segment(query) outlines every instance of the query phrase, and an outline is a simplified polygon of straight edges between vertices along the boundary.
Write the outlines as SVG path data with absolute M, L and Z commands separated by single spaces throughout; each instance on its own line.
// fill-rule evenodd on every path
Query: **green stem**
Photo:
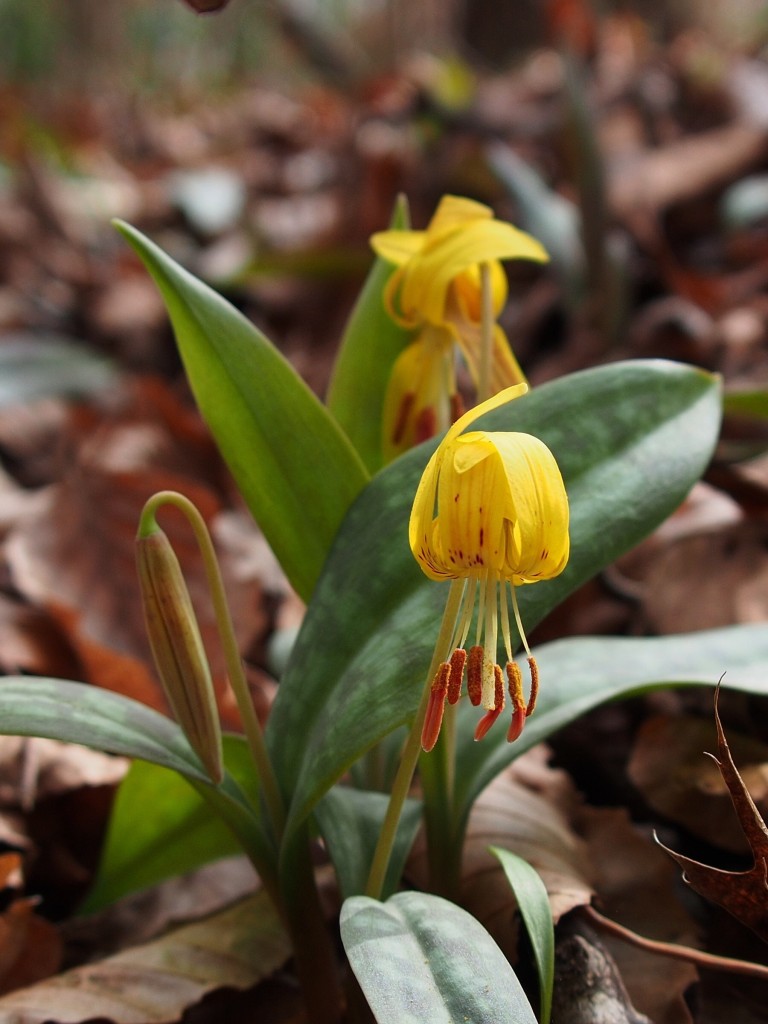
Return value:
M 480 357 L 477 405 L 491 397 L 491 377 L 495 320 L 493 306 L 493 298 L 491 280 L 491 268 L 489 262 L 483 262 L 479 265 L 481 285 L 481 336 Z
M 155 494 L 145 504 L 139 524 L 139 536 L 146 536 L 158 528 L 156 521 L 157 510 L 164 505 L 172 505 L 184 514 L 193 531 L 201 553 L 229 678 L 240 712 L 246 737 L 260 781 L 266 807 L 278 842 L 284 833 L 285 811 L 278 783 L 265 744 L 261 727 L 256 714 L 245 677 L 220 571 L 211 539 L 203 517 L 191 501 L 182 494 L 172 491 L 163 491 Z
M 454 580 L 451 586 L 438 636 L 417 712 L 405 743 L 393 785 L 388 806 L 373 859 L 365 894 L 380 900 L 403 806 L 409 792 L 421 750 L 421 737 L 433 679 L 440 664 L 448 658 L 456 620 L 461 604 L 464 588 L 464 580 Z
M 304 1000 L 307 1021 L 311 1024 L 338 1024 L 342 1014 L 342 996 L 335 953 L 317 889 L 306 827 L 302 826 L 288 838 L 282 852 L 281 867 L 283 901 L 294 952 L 294 964 Z

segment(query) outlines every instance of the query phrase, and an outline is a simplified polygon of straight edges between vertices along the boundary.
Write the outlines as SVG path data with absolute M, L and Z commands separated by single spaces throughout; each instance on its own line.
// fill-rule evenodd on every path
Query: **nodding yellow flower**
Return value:
M 500 259 L 526 259 L 544 263 L 549 258 L 538 241 L 507 223 L 495 220 L 491 208 L 472 200 L 449 195 L 443 198 L 425 231 L 393 230 L 373 234 L 371 243 L 377 254 L 398 267 L 388 282 L 383 299 L 390 314 L 400 325 L 419 332 L 395 363 L 384 405 L 384 453 L 387 460 L 449 426 L 461 414 L 454 367 L 455 345 L 459 346 L 477 387 L 480 375 L 483 324 L 481 264 L 488 268 L 492 309 L 486 314 L 492 318 L 492 353 L 489 382 L 491 394 L 526 380 L 503 331 L 495 321 L 507 298 L 507 283 Z
M 507 660 L 505 671 L 514 712 L 507 739 L 516 740 L 534 706 L 538 687 L 538 671 L 524 634 L 514 588 L 557 576 L 566 566 L 569 555 L 569 506 L 564 484 L 553 454 L 541 440 L 527 433 L 474 431 L 462 433 L 477 417 L 526 392 L 526 383 L 506 389 L 461 417 L 450 429 L 426 466 L 415 497 L 409 525 L 409 544 L 423 572 L 433 580 L 451 579 L 462 592 L 451 641 L 434 679 L 422 735 L 423 749 L 431 750 L 438 738 L 446 699 L 452 704 L 459 700 L 466 666 L 468 696 L 474 705 L 482 705 L 487 713 L 477 726 L 476 739 L 481 739 L 502 711 L 505 702 L 502 670 L 495 662 L 500 629 Z M 532 687 L 528 701 L 524 699 L 520 671 L 513 659 L 508 584 L 517 631 L 528 656 Z M 477 602 L 476 642 L 468 653 L 464 650 Z

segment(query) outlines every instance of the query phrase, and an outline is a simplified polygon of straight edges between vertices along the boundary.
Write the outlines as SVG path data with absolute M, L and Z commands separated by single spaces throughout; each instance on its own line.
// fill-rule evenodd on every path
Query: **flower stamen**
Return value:
M 448 682 L 451 671 L 451 664 L 447 662 L 442 662 L 439 667 L 431 686 L 431 690 L 422 732 L 422 747 L 427 753 L 433 749 L 438 739 L 443 719 L 445 702 L 448 689 Z

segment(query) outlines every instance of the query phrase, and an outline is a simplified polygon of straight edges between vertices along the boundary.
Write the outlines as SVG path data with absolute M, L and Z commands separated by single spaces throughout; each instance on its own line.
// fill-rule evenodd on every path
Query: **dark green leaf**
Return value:
M 358 498 L 342 526 L 305 619 L 268 724 L 268 739 L 281 783 L 293 798 L 292 821 L 302 821 L 313 805 L 361 753 L 396 726 L 410 720 L 418 704 L 448 587 L 428 580 L 418 568 L 407 543 L 407 525 L 413 496 L 425 463 L 434 448 L 433 441 L 407 454 L 380 473 Z M 669 362 L 651 361 L 609 365 L 547 384 L 483 418 L 483 427 L 495 430 L 523 430 L 540 436 L 555 453 L 564 474 L 571 504 L 571 559 L 565 572 L 555 580 L 519 588 L 521 610 L 528 631 L 573 590 L 645 536 L 678 505 L 704 469 L 718 434 L 720 403 L 718 382 L 708 374 Z
M 551 1013 L 555 957 L 555 941 L 553 920 L 547 890 L 537 871 L 520 856 L 504 849 L 491 847 L 491 851 L 499 860 L 513 891 L 531 943 L 539 977 L 540 999 L 540 1024 L 549 1024 Z
M 265 883 L 271 884 L 273 879 L 267 876 L 275 866 L 275 852 L 262 828 L 253 793 L 253 775 L 244 789 L 229 770 L 218 787 L 211 783 L 201 763 L 176 723 L 148 707 L 120 694 L 81 683 L 48 678 L 8 677 L 0 680 L 0 733 L 7 735 L 42 736 L 143 760 L 178 773 L 188 780 L 235 834 L 244 850 L 254 859 L 265 874 Z
M 387 794 L 340 786 L 335 786 L 327 793 L 315 808 L 315 816 L 333 862 L 343 898 L 364 893 L 371 864 L 389 801 Z M 396 889 L 418 829 L 421 817 L 421 802 L 408 799 L 403 809 L 383 889 L 384 895 L 388 895 Z
M 398 893 L 383 903 L 359 895 L 344 902 L 341 915 L 341 937 L 351 965 L 378 1024 L 454 1024 L 536 1024 L 535 1015 L 510 965 L 488 932 L 466 911 L 439 897 L 419 892 Z
M 375 472 L 382 466 L 382 422 L 384 398 L 394 362 L 411 337 L 411 333 L 396 324 L 386 311 L 383 302 L 384 288 L 394 269 L 392 265 L 377 256 L 348 322 L 334 368 L 327 399 L 328 407 L 353 443 L 370 472 Z M 405 229 L 410 225 L 406 202 L 402 197 L 396 206 L 390 225 L 393 229 Z
M 472 742 L 472 708 L 460 707 L 457 733 L 456 812 L 460 821 L 465 820 L 475 799 L 484 787 L 516 757 L 595 706 L 605 701 L 664 686 L 715 685 L 724 672 L 723 686 L 748 692 L 768 694 L 768 626 L 753 624 L 658 638 L 589 637 L 560 640 L 537 648 L 535 653 L 540 672 L 541 688 L 536 710 L 527 721 L 523 734 L 513 745 L 505 742 L 504 729 L 493 731 L 480 743 Z
M 117 226 L 145 263 L 166 302 L 185 369 L 197 402 L 244 497 L 291 582 L 301 596 L 308 600 L 335 534 L 351 502 L 365 484 L 368 473 L 340 427 L 274 346 L 228 302 L 186 271 L 136 230 L 118 221 Z
M 50 678 L 7 677 L 0 680 L 0 731 L 6 735 L 40 736 L 83 745 L 108 752 L 146 760 L 177 772 L 192 780 L 206 783 L 210 781 L 198 757 L 192 750 L 178 725 L 169 718 L 138 702 L 119 694 L 81 683 Z

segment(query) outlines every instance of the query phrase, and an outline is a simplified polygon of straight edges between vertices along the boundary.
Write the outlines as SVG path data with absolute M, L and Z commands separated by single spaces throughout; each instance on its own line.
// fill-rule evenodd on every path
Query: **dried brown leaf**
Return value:
M 701 718 L 659 715 L 646 720 L 638 732 L 627 770 L 632 781 L 652 808 L 713 845 L 737 853 L 746 853 L 749 849 L 742 830 L 734 817 L 728 788 L 715 763 L 702 759 L 701 753 L 712 740 L 712 724 Z M 730 744 L 741 775 L 761 813 L 768 811 L 768 745 L 747 737 L 731 735 Z
M 37 915 L 35 909 L 38 901 L 34 897 L 11 896 L 8 906 L 0 915 L 0 994 L 21 986 L 34 983 L 51 975 L 61 966 L 62 944 L 56 928 L 47 921 Z M 22 885 L 21 860 L 17 853 L 0 854 L 0 888 L 10 892 L 19 891 Z
M 135 531 L 144 502 L 153 492 L 168 489 L 184 492 L 212 525 L 221 506 L 222 469 L 213 447 L 199 420 L 157 381 L 142 381 L 124 396 L 122 407 L 108 417 L 96 410 L 84 410 L 72 445 L 74 456 L 62 480 L 42 493 L 37 508 L 13 529 L 6 542 L 5 553 L 16 589 L 54 620 L 79 659 L 78 677 L 160 708 L 166 707 L 151 666 L 135 568 Z M 239 719 L 227 697 L 226 674 L 201 559 L 187 522 L 171 509 L 160 517 L 184 569 L 212 666 L 226 727 L 236 727 Z M 231 605 L 238 613 L 236 627 L 246 646 L 264 620 L 261 585 L 254 575 L 243 576 L 231 558 L 224 574 Z
M 718 713 L 716 692 L 715 703 L 715 719 L 717 730 L 719 759 L 715 759 L 730 793 L 732 802 L 754 858 L 753 868 L 746 872 L 730 872 L 708 866 L 676 853 L 659 843 L 683 870 L 685 880 L 696 892 L 721 906 L 768 942 L 768 830 L 734 763 Z
M 87 965 L 0 998 L 0 1024 L 43 1024 L 48 1021 L 69 1024 L 93 1018 L 105 1018 L 117 1024 L 161 1024 L 178 1020 L 185 1009 L 198 1002 L 205 994 L 221 987 L 249 988 L 273 973 L 291 955 L 288 938 L 266 894 L 262 891 L 203 921 L 179 929 L 155 941 L 124 951 L 99 963 Z
M 624 809 L 585 808 L 578 818 L 578 826 L 588 843 L 590 862 L 594 870 L 598 904 L 605 915 L 644 937 L 684 945 L 695 945 L 697 931 L 695 923 L 675 895 L 675 869 L 647 836 L 634 827 Z M 658 1024 L 690 1024 L 691 1017 L 684 998 L 685 991 L 697 977 L 696 969 L 684 961 L 651 955 L 605 935 L 602 940 L 615 960 L 634 1005 Z

